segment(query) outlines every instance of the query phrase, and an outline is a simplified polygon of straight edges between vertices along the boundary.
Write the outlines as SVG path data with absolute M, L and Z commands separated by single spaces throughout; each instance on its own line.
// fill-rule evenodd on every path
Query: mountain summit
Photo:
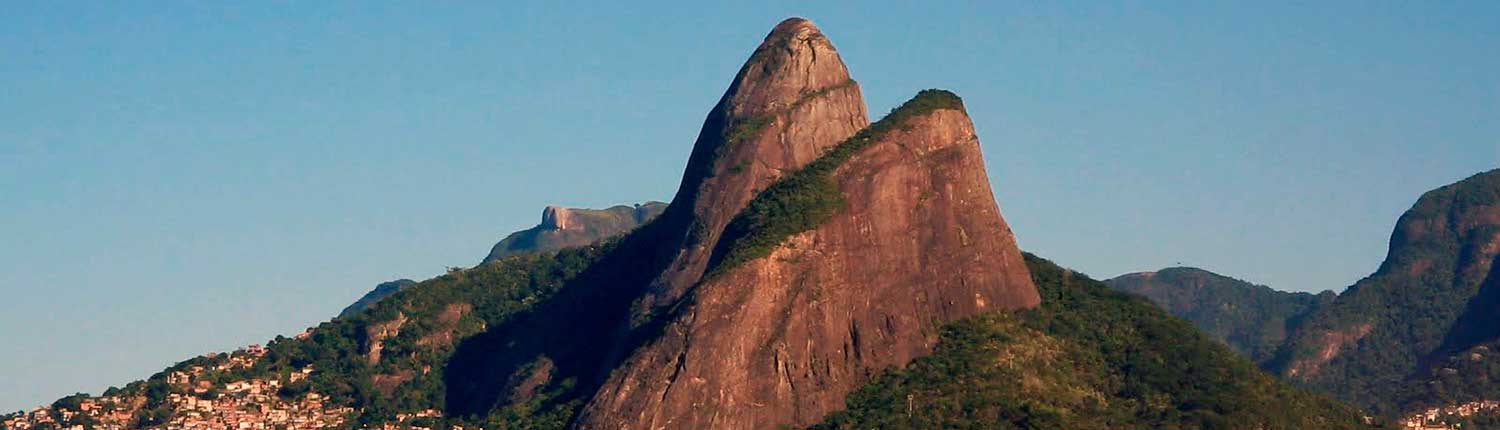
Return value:
M 655 306 L 669 305 L 701 277 L 725 226 L 757 193 L 783 175 L 816 159 L 821 153 L 868 125 L 869 119 L 859 86 L 852 78 L 833 45 L 810 20 L 791 17 L 775 27 L 746 62 L 704 122 L 675 197 L 663 215 L 662 228 L 672 230 L 662 236 L 671 261 L 657 277 L 636 313 L 650 313 Z
M 759 195 L 728 227 L 708 278 L 694 287 L 691 298 L 674 309 L 660 336 L 639 350 L 615 372 L 582 414 L 580 428 L 775 428 L 780 425 L 806 426 L 843 407 L 846 394 L 886 368 L 899 366 L 931 352 L 942 324 L 989 310 L 1034 307 L 1040 300 L 1013 237 L 993 199 L 972 125 L 955 95 L 930 90 Z
M 460 346 L 448 371 L 450 412 L 472 415 L 529 401 L 536 393 L 558 388 L 587 401 L 578 419 L 578 428 L 770 428 L 817 423 L 825 413 L 841 408 L 846 394 L 886 368 L 897 367 L 932 350 L 941 324 L 984 311 L 1033 307 L 1040 301 L 1013 237 L 993 199 L 972 125 L 957 96 L 943 91 L 926 91 L 871 125 L 858 88 L 829 40 L 809 20 L 794 18 L 778 24 L 754 52 L 704 121 L 676 197 L 660 217 L 623 239 L 596 264 L 538 309 Z M 535 338 L 534 333 L 568 333 L 570 337 Z

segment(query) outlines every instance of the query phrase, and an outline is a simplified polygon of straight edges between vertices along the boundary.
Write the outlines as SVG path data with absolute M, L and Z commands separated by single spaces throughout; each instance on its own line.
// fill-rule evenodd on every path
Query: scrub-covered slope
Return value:
M 1353 407 L 1291 387 L 1256 369 L 1252 364 L 1179 319 L 1171 317 L 1144 299 L 1109 289 L 1101 283 L 1028 254 L 1027 263 L 1043 298 L 1040 309 L 991 313 L 946 326 L 936 352 L 851 394 L 846 411 L 833 414 L 818 428 L 829 429 L 1214 429 L 1281 430 L 1374 428 L 1365 424 L 1361 413 Z
M 1293 331 L 1306 315 L 1333 300 L 1336 295 L 1330 291 L 1319 294 L 1284 292 L 1196 268 L 1174 267 L 1152 272 L 1131 273 L 1103 281 L 1112 288 L 1145 296 L 1172 315 L 1188 320 L 1213 337 L 1224 342 L 1257 364 L 1272 359 L 1289 332 Z

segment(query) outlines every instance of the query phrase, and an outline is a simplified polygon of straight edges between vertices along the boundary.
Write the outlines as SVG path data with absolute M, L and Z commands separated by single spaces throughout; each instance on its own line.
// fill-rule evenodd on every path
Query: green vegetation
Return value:
M 210 373 L 204 377 L 223 382 L 253 378 L 290 380 L 289 375 L 309 366 L 314 370 L 305 380 L 285 385 L 278 394 L 289 400 L 313 391 L 328 396 L 336 405 L 351 406 L 364 412 L 354 420 L 364 426 L 392 420 L 397 413 L 444 407 L 443 369 L 457 342 L 503 322 L 545 299 L 611 249 L 618 239 L 591 246 L 565 249 L 555 253 L 519 255 L 485 263 L 470 269 L 456 270 L 401 290 L 365 311 L 320 324 L 305 338 L 278 337 L 267 344 L 267 354 L 252 368 Z M 144 394 L 148 402 L 136 418 L 138 427 L 162 424 L 172 416 L 164 401 L 176 388 L 166 383 L 166 374 L 193 366 L 211 366 L 229 359 L 227 353 L 212 357 L 197 357 L 177 364 L 143 381 L 136 381 L 116 391 L 120 394 Z M 558 422 L 557 414 L 569 419 L 576 405 L 544 410 L 536 405 L 521 405 L 495 412 L 515 421 L 510 425 L 491 428 L 509 429 L 554 427 L 515 426 L 527 422 Z M 373 365 L 367 360 L 367 326 L 399 319 L 406 319 L 393 336 L 383 339 L 381 360 Z M 377 380 L 395 381 L 383 388 Z M 462 422 L 444 418 L 444 425 Z
M 1426 374 L 1408 381 L 1396 397 L 1400 410 L 1408 413 L 1427 408 L 1458 404 L 1475 401 L 1500 399 L 1500 351 L 1500 342 L 1490 342 L 1464 351 L 1451 354 L 1438 361 L 1427 370 Z
M 1177 267 L 1164 269 L 1150 274 L 1130 274 L 1105 281 L 1110 287 L 1146 297 L 1172 315 L 1188 320 L 1200 329 L 1257 363 L 1263 363 L 1272 359 L 1289 332 L 1295 329 L 1306 315 L 1333 301 L 1336 294 L 1329 291 L 1319 294 L 1284 292 L 1195 268 Z
M 1359 411 L 1346 405 L 1286 386 L 1181 320 L 1169 316 L 1142 298 L 1109 289 L 1101 283 L 1028 254 L 1027 262 L 1043 298 L 1041 308 L 1013 313 L 999 312 L 963 320 L 946 327 L 935 353 L 885 375 L 848 397 L 848 410 L 830 415 L 819 429 L 847 429 L 1333 429 L 1367 428 Z
M 766 256 L 787 237 L 815 228 L 830 218 L 843 207 L 844 201 L 835 181 L 834 172 L 854 155 L 873 144 L 892 130 L 903 127 L 908 119 L 940 109 L 963 110 L 962 100 L 955 94 L 942 90 L 931 89 L 923 91 L 882 118 L 829 150 L 803 168 L 782 178 L 760 193 L 727 225 L 714 263 L 708 277 L 712 278 L 748 261 Z
M 1428 403 L 1420 400 L 1400 400 L 1402 387 L 1429 372 L 1426 365 L 1500 334 L 1500 328 L 1457 324 L 1478 293 L 1489 272 L 1481 270 L 1483 253 L 1477 251 L 1500 234 L 1500 225 L 1485 220 L 1486 209 L 1500 204 L 1500 170 L 1492 170 L 1426 193 L 1401 218 L 1392 236 L 1389 256 L 1376 273 L 1350 287 L 1331 304 L 1308 316 L 1271 366 L 1282 372 L 1298 368 L 1307 385 L 1383 414 L 1405 413 L 1403 402 Z M 1350 333 L 1367 324 L 1369 332 L 1356 341 L 1343 345 L 1338 354 L 1324 364 L 1315 359 L 1327 346 L 1326 332 Z
M 402 291 L 353 318 L 338 319 L 322 325 L 308 339 L 280 339 L 268 345 L 269 353 L 254 370 L 262 374 L 286 373 L 310 364 L 316 370 L 308 379 L 311 390 L 345 400 L 366 412 L 359 422 L 370 423 L 391 418 L 396 413 L 444 407 L 443 369 L 458 340 L 480 333 L 487 327 L 498 325 L 551 295 L 611 248 L 615 241 L 599 245 L 566 249 L 553 254 L 520 255 L 486 263 L 472 269 L 451 272 Z M 397 320 L 402 317 L 407 320 L 394 335 L 382 341 L 383 348 L 380 363 L 369 365 L 362 347 L 369 324 Z M 377 378 L 400 382 L 383 389 L 375 383 Z

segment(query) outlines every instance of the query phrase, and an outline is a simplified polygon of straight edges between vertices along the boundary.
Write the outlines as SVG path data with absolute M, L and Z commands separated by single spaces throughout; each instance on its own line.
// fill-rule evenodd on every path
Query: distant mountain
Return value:
M 541 223 L 529 229 L 513 233 L 497 243 L 483 261 L 487 262 L 523 253 L 552 251 L 568 247 L 582 246 L 613 236 L 619 235 L 644 224 L 662 213 L 668 204 L 654 201 L 632 206 L 619 205 L 604 209 L 584 209 L 549 206 L 544 209 Z
M 1397 222 L 1386 259 L 1375 273 L 1353 285 L 1330 304 L 1310 314 L 1289 338 L 1289 342 L 1270 367 L 1290 379 L 1389 414 L 1452 402 L 1500 399 L 1500 373 L 1480 369 L 1500 367 L 1491 349 L 1472 355 L 1465 351 L 1500 340 L 1500 327 L 1495 314 L 1500 310 L 1500 273 L 1495 269 L 1500 250 L 1500 170 L 1491 170 L 1426 193 Z M 1452 356 L 1474 362 L 1458 367 L 1444 365 Z
M 1285 292 L 1192 267 L 1174 267 L 1157 271 L 1126 274 L 1104 282 L 1112 288 L 1145 296 L 1171 314 L 1192 322 L 1199 328 L 1257 363 L 1263 363 L 1271 359 L 1288 334 L 1301 322 L 1302 317 L 1333 300 L 1336 295 L 1329 290 L 1319 294 Z
M 541 222 L 532 228 L 512 233 L 495 245 L 483 261 L 488 262 L 516 255 L 556 251 L 564 248 L 588 245 L 607 238 L 623 234 L 655 218 L 666 208 L 666 203 L 649 201 L 635 206 L 619 205 L 604 209 L 563 208 L 550 205 L 544 209 Z M 380 300 L 417 283 L 406 278 L 382 283 L 340 312 L 339 317 L 345 317 L 367 309 Z

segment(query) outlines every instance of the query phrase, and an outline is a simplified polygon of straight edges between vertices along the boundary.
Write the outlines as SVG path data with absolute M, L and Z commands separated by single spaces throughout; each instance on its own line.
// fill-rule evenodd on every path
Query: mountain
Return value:
M 194 358 L 98 397 L 70 397 L 52 407 L 2 419 L 6 426 L 155 428 L 250 427 L 573 429 L 913 428 L 934 422 L 950 428 L 1227 428 L 1232 429 L 1351 428 L 1363 425 L 1356 409 L 1279 384 L 1228 349 L 1144 301 L 1021 253 L 991 190 L 977 136 L 962 99 L 946 90 L 925 90 L 871 124 L 859 88 L 822 30 L 796 17 L 776 26 L 747 61 L 705 119 L 673 201 L 654 219 L 624 235 L 593 244 L 495 259 L 411 285 L 355 314 L 333 319 L 296 336 L 231 352 Z
M 1454 388 L 1449 385 L 1484 385 L 1483 391 L 1492 400 L 1500 398 L 1487 380 L 1471 374 L 1441 386 L 1426 386 L 1428 381 L 1444 375 L 1449 367 L 1432 368 L 1450 356 L 1500 338 L 1500 330 L 1493 318 L 1500 297 L 1495 262 L 1500 252 L 1500 170 L 1491 170 L 1425 193 L 1398 221 L 1390 240 L 1388 255 L 1377 271 L 1342 292 L 1333 302 L 1308 316 L 1270 366 L 1283 376 L 1384 413 L 1399 413 L 1432 403 L 1423 396 L 1401 395 L 1397 391 L 1437 391 L 1426 398 L 1443 400 Z M 1445 401 L 1480 399 L 1456 398 Z
M 1126 294 L 1030 254 L 1026 260 L 1042 296 L 1042 307 L 1015 313 L 998 312 L 964 320 L 946 327 L 936 352 L 867 385 L 850 396 L 848 410 L 830 415 L 818 429 L 1075 429 L 1367 429 L 1361 411 L 1342 403 L 1287 386 L 1182 321 L 1137 296 Z
M 1132 273 L 1103 281 L 1112 288 L 1144 296 L 1172 315 L 1188 320 L 1200 329 L 1258 364 L 1271 360 L 1289 332 L 1293 331 L 1305 315 L 1332 301 L 1336 295 L 1330 291 L 1318 294 L 1284 292 L 1192 267 L 1174 267 L 1151 272 Z
M 1014 241 L 993 200 L 972 127 L 957 96 L 941 91 L 923 92 L 876 123 L 867 124 L 861 95 L 832 45 L 812 22 L 793 18 L 777 26 L 754 53 L 704 123 L 676 198 L 659 219 L 624 239 L 607 259 L 620 258 L 622 265 L 605 260 L 578 282 L 591 285 L 594 275 L 610 283 L 606 292 L 595 288 L 566 289 L 537 310 L 460 347 L 449 367 L 449 407 L 461 415 L 525 404 L 538 391 L 558 390 L 583 402 L 574 424 L 579 428 L 768 428 L 809 425 L 843 404 L 843 396 L 875 373 L 929 352 L 940 324 L 987 310 L 1035 306 L 1038 299 Z M 573 337 L 534 338 L 536 332 L 571 333 Z
M 564 248 L 588 245 L 615 236 L 623 234 L 646 223 L 660 214 L 668 204 L 660 202 L 649 201 L 635 206 L 618 205 L 605 209 L 588 209 L 548 206 L 543 211 L 541 222 L 532 228 L 512 233 L 496 244 L 483 261 L 488 262 L 511 256 L 532 253 L 557 251 Z M 382 283 L 340 312 L 339 317 L 345 317 L 361 312 L 380 300 L 417 283 L 406 278 Z
M 483 261 L 487 262 L 523 253 L 556 251 L 563 248 L 587 245 L 606 238 L 622 234 L 642 225 L 661 214 L 668 204 L 661 202 L 650 201 L 633 206 L 619 205 L 604 209 L 584 209 L 549 206 L 544 209 L 541 223 L 529 229 L 512 233 L 496 244 Z
M 990 310 L 1034 307 L 1040 302 L 1013 238 L 992 197 L 973 129 L 956 96 L 929 90 L 760 194 L 725 227 L 707 275 L 665 315 L 663 331 L 621 364 L 579 416 L 581 428 L 769 428 L 813 425 L 827 412 L 841 408 L 846 394 L 885 368 L 901 365 L 930 352 L 942 324 Z

